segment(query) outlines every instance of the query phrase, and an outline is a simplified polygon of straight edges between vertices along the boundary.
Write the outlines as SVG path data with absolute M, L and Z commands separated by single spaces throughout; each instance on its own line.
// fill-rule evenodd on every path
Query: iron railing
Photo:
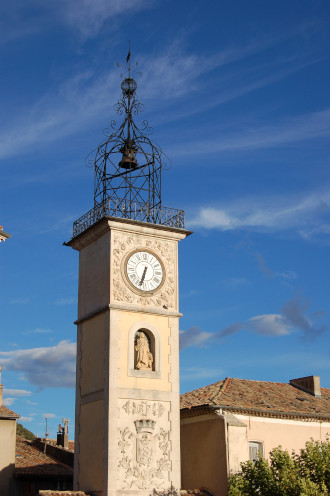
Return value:
M 148 204 L 135 202 L 112 200 L 110 199 L 102 204 L 95 207 L 78 219 L 73 224 L 73 238 L 82 233 L 105 216 L 128 219 L 176 228 L 184 229 L 184 211 L 176 209 L 160 206 L 150 207 Z

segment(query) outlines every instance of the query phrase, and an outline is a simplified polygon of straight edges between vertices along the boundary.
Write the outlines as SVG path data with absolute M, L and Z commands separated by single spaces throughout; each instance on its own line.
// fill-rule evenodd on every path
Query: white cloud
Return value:
M 321 138 L 326 138 L 330 136 L 330 108 L 321 111 L 300 115 L 272 125 L 255 126 L 251 125 L 242 130 L 242 127 L 234 133 L 230 135 L 222 130 L 213 129 L 211 137 L 201 140 L 186 141 L 184 146 L 180 145 L 172 147 L 170 153 L 178 156 L 192 156 L 212 154 L 227 151 L 233 151 L 236 153 L 241 150 L 253 150 L 278 147 L 287 144 L 299 142 L 305 142 L 312 139 Z
M 5 406 L 11 406 L 14 402 L 17 399 L 15 398 L 7 397 L 9 398 L 4 398 L 3 402 Z
M 249 283 L 245 278 L 239 277 L 233 277 L 223 280 L 222 283 L 223 285 L 230 288 L 235 289 L 238 287 L 244 286 L 249 284 Z
M 17 298 L 10 300 L 9 304 L 14 304 L 23 305 L 28 304 L 31 300 L 31 298 L 29 297 L 24 297 L 20 298 Z
M 192 327 L 187 330 L 180 331 L 180 336 L 179 334 L 180 342 L 180 349 L 182 350 L 187 347 L 190 346 L 200 347 L 205 343 L 209 341 L 212 334 L 207 332 L 202 331 L 199 327 Z
M 59 306 L 64 306 L 68 305 L 75 304 L 77 303 L 77 299 L 72 297 L 67 297 L 69 298 L 61 298 L 55 301 L 54 304 L 54 305 Z
M 268 278 L 276 278 L 282 280 L 282 282 L 287 283 L 292 280 L 296 279 L 297 275 L 294 271 L 290 270 L 278 272 L 273 270 L 268 266 L 264 257 L 261 253 L 255 251 L 254 255 L 257 260 L 260 271 L 264 273 L 264 275 Z
M 198 327 L 193 327 L 187 330 L 180 332 L 180 350 L 193 346 L 196 347 L 203 346 L 218 341 L 222 341 L 225 337 L 236 333 L 240 331 L 248 331 L 260 335 L 274 337 L 283 336 L 297 332 L 305 339 L 312 340 L 324 333 L 330 328 L 327 324 L 319 323 L 320 318 L 324 317 L 324 312 L 307 313 L 309 305 L 300 298 L 295 297 L 284 304 L 279 314 L 265 314 L 254 316 L 249 319 L 245 322 L 238 322 L 218 331 L 211 333 L 206 332 Z
M 25 335 L 34 334 L 49 334 L 54 332 L 51 329 L 47 328 L 36 328 L 31 330 L 25 331 L 24 330 L 21 334 Z
M 34 420 L 35 419 L 31 416 L 24 416 L 20 417 L 19 421 L 22 422 L 29 422 Z
M 276 65 L 272 68 L 273 74 L 263 77 L 251 70 L 252 82 L 246 85 L 241 76 L 238 80 L 237 73 L 228 76 L 223 88 L 217 78 L 205 78 L 214 70 L 231 62 L 237 62 L 255 53 L 263 51 L 270 43 L 256 42 L 246 47 L 237 47 L 223 50 L 208 56 L 184 53 L 181 40 L 170 43 L 162 53 L 153 54 L 153 57 L 139 56 L 143 73 L 138 90 L 141 101 L 158 97 L 157 108 L 160 121 L 173 120 L 202 111 L 209 107 L 219 105 L 270 83 L 286 76 L 285 71 Z M 119 71 L 114 68 L 102 70 L 90 67 L 74 74 L 51 93 L 44 95 L 30 107 L 21 110 L 19 120 L 11 120 L 9 115 L 6 128 L 1 137 L 0 156 L 5 157 L 20 153 L 41 143 L 45 145 L 88 128 L 93 121 L 112 115 L 112 106 L 120 96 Z M 243 135 L 225 136 L 218 130 L 214 136 L 199 143 L 195 139 L 182 148 L 182 139 L 178 149 L 171 148 L 171 155 L 178 156 L 183 153 L 207 153 L 213 151 L 259 146 L 269 146 L 274 141 L 305 139 L 328 132 L 327 115 L 328 110 L 307 116 L 302 116 L 289 123 L 279 123 L 278 128 L 246 129 Z M 83 1 L 78 10 L 73 0 L 61 1 L 67 19 L 80 24 L 79 17 L 88 18 L 88 27 L 92 26 L 90 10 L 98 16 L 100 10 L 108 16 L 130 2 L 134 3 L 137 8 L 148 5 L 148 2 L 136 0 L 125 0 L 113 2 L 115 6 L 113 11 L 106 0 Z M 204 87 L 205 80 L 212 81 L 217 87 L 218 102 L 205 98 L 205 94 L 215 94 L 210 89 Z M 167 108 L 170 100 L 176 104 L 178 96 L 189 108 L 177 109 L 169 115 Z M 300 59 L 296 64 L 291 60 L 283 60 L 289 71 L 298 70 L 301 64 Z M 196 90 L 200 90 L 201 107 L 196 102 Z M 315 58 L 308 56 L 305 65 L 313 62 Z M 261 66 L 259 70 L 268 72 L 269 68 Z M 118 96 L 109 101 L 110 94 Z M 272 40 L 270 44 L 274 44 L 279 40 Z
M 7 395 L 13 395 L 17 397 L 18 396 L 29 396 L 32 394 L 31 391 L 30 391 L 23 389 L 12 389 L 4 388 L 4 394 Z
M 16 0 L 10 3 L 10 8 L 4 6 L 3 24 L 2 28 L 4 32 L 3 42 L 12 41 L 23 37 L 35 35 L 46 29 L 51 30 L 57 22 L 65 25 L 70 29 L 79 34 L 83 41 L 96 35 L 100 30 L 113 31 L 119 28 L 118 18 L 125 15 L 124 20 L 127 22 L 128 15 L 134 15 L 137 11 L 146 9 L 152 6 L 154 0 L 79 0 L 79 4 L 73 0 L 49 0 L 45 2 L 41 0 Z M 27 10 L 33 11 L 33 15 L 26 15 Z M 105 23 L 109 20 L 113 21 L 105 27 Z
M 75 387 L 75 371 L 76 349 L 76 344 L 63 340 L 56 345 L 51 347 L 45 347 L 17 350 L 5 352 L 0 352 L 1 362 L 6 369 L 23 373 L 23 378 L 41 389 L 48 387 L 60 388 L 61 387 Z
M 55 414 L 51 413 L 45 413 L 41 416 L 43 416 L 43 418 L 48 418 L 46 419 L 51 418 L 55 418 L 56 416 Z
M 214 377 L 220 377 L 224 375 L 224 373 L 223 369 L 212 369 L 208 367 L 205 368 L 201 367 L 183 367 L 181 372 L 180 373 L 180 378 L 181 380 L 185 380 L 194 379 L 194 380 L 201 379 L 206 379 Z
M 153 0 L 80 0 L 78 6 L 76 0 L 61 0 L 56 2 L 56 7 L 59 7 L 63 21 L 68 25 L 78 31 L 83 38 L 90 38 L 97 34 L 104 25 L 107 20 L 124 15 L 126 20 L 130 16 L 140 10 L 148 9 L 153 4 Z
M 293 330 L 291 323 L 281 315 L 277 314 L 264 314 L 266 315 L 261 315 L 250 318 L 245 324 L 244 327 L 248 330 L 257 334 L 268 336 L 279 336 L 283 335 L 290 334 Z
M 319 232 L 330 233 L 330 191 L 321 191 L 316 193 L 294 198 L 279 197 L 273 196 L 241 199 L 218 208 L 212 207 L 201 207 L 197 214 L 188 223 L 189 227 L 201 227 L 205 229 L 215 229 L 223 231 L 237 230 L 264 231 L 276 231 L 293 229 L 300 235 L 305 234 L 304 238 L 308 238 L 309 229 L 318 227 Z M 293 277 L 293 273 L 287 274 L 288 278 Z

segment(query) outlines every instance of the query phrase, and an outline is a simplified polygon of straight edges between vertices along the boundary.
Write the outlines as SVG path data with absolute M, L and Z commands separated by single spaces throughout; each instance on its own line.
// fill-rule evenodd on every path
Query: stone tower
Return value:
M 179 364 L 179 322 L 178 281 L 178 242 L 191 233 L 184 229 L 184 212 L 162 206 L 160 186 L 161 173 L 164 166 L 161 150 L 153 145 L 146 134 L 147 125 L 140 129 L 131 118 L 141 107 L 135 97 L 136 83 L 131 76 L 130 51 L 127 58 L 128 73 L 121 85 L 123 95 L 116 108 L 124 117 L 123 123 L 97 148 L 94 159 L 95 175 L 94 208 L 75 222 L 72 240 L 67 244 L 79 252 L 79 283 L 77 337 L 76 416 L 74 488 L 104 496 L 148 494 L 180 488 Z

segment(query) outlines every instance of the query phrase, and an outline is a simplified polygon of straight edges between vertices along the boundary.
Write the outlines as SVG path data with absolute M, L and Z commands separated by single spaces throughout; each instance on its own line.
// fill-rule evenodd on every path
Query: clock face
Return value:
M 129 256 L 126 262 L 126 274 L 129 281 L 135 288 L 143 292 L 152 292 L 161 286 L 164 280 L 164 271 L 162 263 L 155 255 L 148 251 L 136 251 Z

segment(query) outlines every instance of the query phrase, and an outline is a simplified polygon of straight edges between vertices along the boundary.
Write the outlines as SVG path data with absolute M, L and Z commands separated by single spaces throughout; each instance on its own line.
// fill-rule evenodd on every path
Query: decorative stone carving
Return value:
M 118 445 L 120 449 L 120 455 L 118 463 L 118 482 L 120 490 L 135 489 L 142 489 L 146 490 L 167 488 L 169 484 L 171 467 L 170 452 L 170 423 L 168 417 L 170 407 L 169 402 L 121 400 L 122 404 L 120 419 L 119 438 Z
M 176 308 L 176 290 L 175 279 L 176 281 L 175 268 L 176 246 L 175 241 L 165 240 L 161 240 L 151 237 L 149 238 L 143 235 L 126 233 L 114 233 L 113 236 L 113 296 L 116 301 L 130 303 L 143 306 L 153 306 L 175 310 Z M 134 293 L 125 281 L 124 270 L 124 262 L 128 254 L 133 250 L 138 248 L 142 249 L 148 249 L 155 252 L 159 256 L 160 256 L 165 267 L 166 279 L 164 284 L 159 291 L 152 295 L 142 295 Z
M 150 350 L 148 339 L 146 335 L 143 331 L 137 332 L 137 338 L 135 348 L 137 352 L 136 362 L 135 369 L 140 370 L 152 370 L 152 366 L 154 359 L 152 354 Z
M 160 402 L 151 402 L 143 401 L 139 402 L 137 401 L 127 400 L 125 404 L 122 407 L 126 414 L 131 415 L 135 415 L 137 414 L 141 416 L 148 416 L 161 417 L 166 410 L 165 406 Z

